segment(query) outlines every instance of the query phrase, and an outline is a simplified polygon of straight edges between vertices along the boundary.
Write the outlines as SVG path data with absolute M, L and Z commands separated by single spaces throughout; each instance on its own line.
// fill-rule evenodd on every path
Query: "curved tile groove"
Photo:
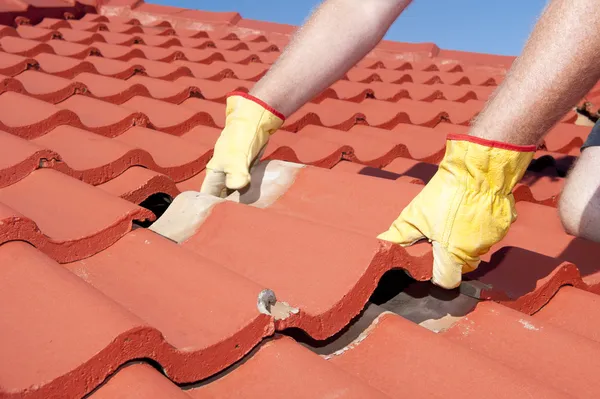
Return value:
M 432 256 L 421 245 L 408 249 L 382 242 L 374 238 L 277 212 L 259 209 L 230 201 L 220 201 L 199 193 L 185 193 L 179 196 L 152 228 L 156 232 L 181 243 L 182 246 L 274 291 L 277 297 L 277 301 L 295 309 L 288 315 L 277 317 L 276 326 L 279 330 L 291 327 L 301 328 L 316 339 L 325 339 L 342 329 L 363 307 L 383 274 L 394 267 L 404 267 L 415 279 L 426 280 L 431 277 Z M 270 241 L 280 236 L 277 247 L 273 247 L 273 253 L 257 250 L 267 237 Z M 249 263 L 262 265 L 259 270 L 246 267 Z M 192 209 L 200 209 L 191 217 L 183 217 Z M 353 248 L 351 254 L 343 248 Z M 286 269 L 280 269 L 283 261 Z M 239 244 L 232 247 L 231 241 Z M 230 220 L 238 220 L 233 225 Z
M 16 287 L 2 291 L 2 297 L 20 298 L 16 313 L 6 314 L 2 321 L 7 326 L 25 317 L 29 328 L 20 334 L 7 335 L 0 346 L 3 356 L 28 348 L 27 364 L 13 370 L 3 369 L 2 395 L 8 397 L 40 398 L 62 395 L 82 397 L 93 389 L 122 364 L 140 358 L 154 359 L 164 367 L 166 373 L 176 382 L 191 382 L 214 374 L 239 359 L 265 336 L 272 334 L 273 328 L 268 316 L 259 314 L 254 303 L 260 288 L 229 272 L 188 252 L 177 249 L 176 245 L 148 231 L 130 232 L 107 251 L 85 261 L 66 264 L 66 269 L 25 243 L 13 242 L 0 246 L 0 259 L 11 264 L 1 272 L 10 275 L 13 282 L 22 281 L 29 288 L 20 292 Z M 196 290 L 197 282 L 226 281 L 234 287 L 244 302 L 225 303 L 205 290 Z M 175 291 L 163 304 L 164 312 L 159 312 L 144 299 L 146 290 L 169 287 Z M 217 327 L 207 323 L 208 317 L 197 312 L 202 310 L 228 312 L 231 321 Z M 128 253 L 132 256 L 127 274 L 107 257 L 118 254 L 122 257 Z M 167 271 L 160 260 L 166 253 L 174 254 L 180 268 L 176 271 Z M 142 269 L 164 271 L 162 279 L 139 279 Z M 183 308 L 187 314 L 186 331 L 173 327 Z M 144 262 L 135 256 L 141 248 L 146 254 Z M 62 362 L 55 362 L 53 351 L 61 352 Z M 64 326 L 70 326 L 70 334 L 64 335 Z M 48 345 L 55 351 L 37 350 Z M 44 384 L 36 384 L 41 375 Z M 213 283 L 213 291 L 219 288 Z
M 27 241 L 58 262 L 63 263 L 88 257 L 109 247 L 130 230 L 134 221 L 154 220 L 154 216 L 150 211 L 109 195 L 100 190 L 51 169 L 38 169 L 16 183 L 0 189 L 0 201 L 2 208 L 2 220 L 0 242 L 4 243 L 17 240 Z M 43 194 L 43 202 L 37 197 Z
M 172 199 L 182 192 L 172 179 L 161 173 L 152 170 L 137 166 L 133 166 L 117 177 L 98 186 L 98 188 L 103 190 L 115 196 L 119 197 L 136 204 L 140 204 L 145 200 L 154 194 L 163 193 L 169 195 Z
M 0 131 L 0 188 L 9 186 L 28 176 L 32 172 L 40 167 L 41 164 L 55 162 L 61 158 L 56 152 L 8 133 Z

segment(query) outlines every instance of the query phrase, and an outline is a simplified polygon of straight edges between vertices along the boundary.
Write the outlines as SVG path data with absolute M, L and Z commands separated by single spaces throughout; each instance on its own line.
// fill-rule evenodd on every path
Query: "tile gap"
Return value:
M 587 103 L 577 108 L 576 111 L 577 113 L 586 117 L 595 123 L 598 121 L 599 117 L 600 116 L 598 111 L 594 112 L 590 109 L 593 107 L 591 103 Z
M 403 290 L 379 305 L 383 309 L 394 313 L 406 319 L 430 329 L 437 330 L 442 320 L 453 320 L 461 318 L 471 312 L 479 302 L 479 300 L 460 293 L 458 289 L 448 290 L 439 287 L 429 282 L 418 282 L 414 281 L 407 286 Z
M 414 280 L 410 278 L 403 269 L 393 269 L 384 273 L 378 283 L 376 288 L 371 295 L 370 300 L 373 303 L 377 305 L 382 305 L 400 293 L 414 281 Z
M 150 195 L 138 205 L 150 211 L 156 216 L 156 221 L 166 211 L 174 199 L 169 195 L 161 192 Z M 147 228 L 154 222 L 150 221 L 134 221 L 135 224 L 141 227 Z
M 302 330 L 295 328 L 287 329 L 279 333 L 289 336 L 312 351 L 320 355 L 329 355 L 346 347 L 357 339 L 374 321 L 382 312 L 391 312 L 425 328 L 437 332 L 447 328 L 455 322 L 472 311 L 479 301 L 475 299 L 462 294 L 457 290 L 446 290 L 435 286 L 429 282 L 418 282 L 412 279 L 402 270 L 398 269 L 389 271 L 383 275 L 377 287 L 362 311 L 339 332 L 326 340 L 316 340 L 312 338 Z
M 351 320 L 345 327 L 336 334 L 329 338 L 324 340 L 315 340 L 303 331 L 297 328 L 289 328 L 280 333 L 290 337 L 317 354 L 324 355 L 328 355 L 333 353 L 338 350 L 342 349 L 358 338 L 361 333 L 370 326 L 377 316 L 387 310 L 380 305 L 385 304 L 400 293 L 414 281 L 401 269 L 394 269 L 385 273 L 380 279 L 368 302 L 358 315 Z
M 301 329 L 297 328 L 289 328 L 279 333 L 290 337 L 303 346 L 315 353 L 321 355 L 329 355 L 345 347 L 357 339 L 362 332 L 371 325 L 375 318 L 386 310 L 372 303 L 367 303 L 364 309 L 340 331 L 336 334 L 329 338 L 324 340 L 317 340 L 311 337 Z

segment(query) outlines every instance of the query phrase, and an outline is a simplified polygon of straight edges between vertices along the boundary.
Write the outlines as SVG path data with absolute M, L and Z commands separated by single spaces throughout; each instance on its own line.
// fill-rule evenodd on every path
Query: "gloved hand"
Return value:
M 235 92 L 228 95 L 227 102 L 225 127 L 216 143 L 213 156 L 206 166 L 206 176 L 201 188 L 201 192 L 221 197 L 225 196 L 227 189 L 236 190 L 245 187 L 250 181 L 250 169 L 255 161 L 259 161 L 271 135 L 284 123 L 284 116 L 260 100 L 246 93 Z
M 480 262 L 480 256 L 489 251 L 490 247 L 501 240 L 517 217 L 512 190 L 525 172 L 535 152 L 535 146 L 518 146 L 465 135 L 449 135 L 445 155 L 436 173 L 430 181 L 405 209 L 386 232 L 377 237 L 406 247 L 426 237 L 432 243 L 434 260 L 432 283 L 450 290 L 460 285 L 462 274 L 475 270 Z

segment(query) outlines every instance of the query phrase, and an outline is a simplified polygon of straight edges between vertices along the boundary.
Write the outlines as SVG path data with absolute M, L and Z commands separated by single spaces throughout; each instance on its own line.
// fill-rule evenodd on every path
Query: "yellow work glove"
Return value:
M 517 217 L 512 190 L 517 182 L 521 179 L 532 159 L 535 151 L 535 146 L 520 146 L 490 141 L 467 135 L 449 135 L 445 155 L 436 173 L 423 189 L 401 213 L 386 232 L 380 234 L 378 238 L 405 246 L 409 246 L 426 237 L 433 245 L 433 271 L 432 283 L 448 289 L 460 286 L 462 274 L 475 270 L 480 262 L 480 256 L 489 251 L 490 247 L 501 240 Z
M 214 153 L 206 168 L 206 176 L 201 188 L 201 192 L 221 197 L 226 195 L 226 189 L 235 190 L 245 187 L 250 181 L 250 169 L 255 162 L 259 160 L 268 142 L 269 137 L 282 125 L 285 119 L 283 115 L 276 111 L 260 100 L 245 93 L 235 92 L 229 95 L 227 99 L 225 126 L 214 147 Z

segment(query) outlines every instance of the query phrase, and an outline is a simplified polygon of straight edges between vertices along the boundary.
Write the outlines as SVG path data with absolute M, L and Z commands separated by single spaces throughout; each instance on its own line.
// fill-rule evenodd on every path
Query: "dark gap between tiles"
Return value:
M 382 305 L 400 293 L 410 285 L 414 280 L 411 279 L 403 269 L 392 269 L 383 274 L 379 281 L 377 286 L 370 298 L 370 302 L 377 305 Z
M 337 334 L 325 340 L 314 340 L 303 331 L 294 327 L 281 332 L 316 353 L 322 355 L 329 355 L 346 347 L 358 338 L 373 322 L 380 314 L 387 311 L 398 315 L 417 324 L 428 322 L 435 330 L 439 326 L 448 327 L 442 319 L 451 318 L 459 318 L 471 312 L 479 300 L 459 293 L 458 289 L 452 290 L 446 290 L 427 282 L 417 282 L 412 279 L 401 269 L 394 269 L 384 274 L 369 301 L 361 312 Z
M 304 346 L 316 353 L 324 355 L 330 354 L 346 346 L 356 339 L 385 309 L 379 306 L 394 297 L 410 284 L 413 280 L 401 269 L 394 269 L 385 273 L 380 279 L 376 288 L 362 311 L 355 317 L 341 330 L 336 334 L 329 338 L 324 340 L 315 340 L 303 331 L 297 328 L 288 328 L 281 333 L 291 337 Z
M 562 157 L 556 159 L 549 155 L 545 155 L 532 161 L 527 170 L 530 171 L 535 172 L 549 176 L 555 176 L 564 178 L 573 165 L 577 158 L 577 157 L 569 155 L 565 155 Z
M 350 344 L 360 336 L 373 322 L 385 310 L 377 305 L 369 302 L 361 312 L 340 331 L 333 336 L 325 340 L 315 340 L 303 331 L 297 328 L 290 328 L 280 332 L 292 338 L 300 344 L 317 354 L 322 355 L 328 355 L 342 349 Z
M 156 193 L 151 195 L 139 204 L 140 206 L 149 210 L 156 216 L 155 220 L 159 218 L 165 212 L 172 202 L 173 198 L 167 194 L 163 193 Z M 150 221 L 134 221 L 134 223 L 141 227 L 147 228 L 154 222 Z
M 586 117 L 587 118 L 591 121 L 595 123 L 598 121 L 600 114 L 599 110 L 596 110 L 595 112 L 590 109 L 591 107 L 585 104 L 582 106 L 577 108 L 576 111 L 579 114 Z
M 458 289 L 448 290 L 438 287 L 429 282 L 414 282 L 396 295 L 380 305 L 381 308 L 399 315 L 415 323 L 419 324 L 429 320 L 439 320 L 446 316 L 457 317 L 461 317 L 466 315 L 474 309 L 479 300 L 460 293 Z

